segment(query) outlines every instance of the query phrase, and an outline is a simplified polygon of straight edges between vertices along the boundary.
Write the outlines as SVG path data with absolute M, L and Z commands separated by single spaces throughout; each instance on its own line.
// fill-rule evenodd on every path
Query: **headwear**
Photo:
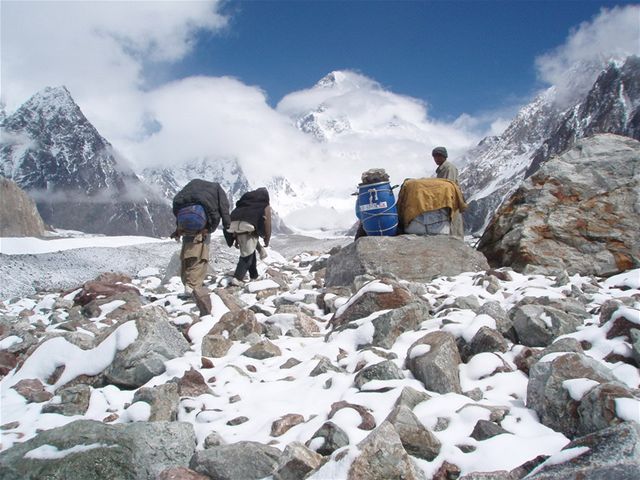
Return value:
M 446 158 L 449 156 L 445 147 L 440 146 L 435 148 L 432 151 L 432 156 L 439 155 L 440 155 Z

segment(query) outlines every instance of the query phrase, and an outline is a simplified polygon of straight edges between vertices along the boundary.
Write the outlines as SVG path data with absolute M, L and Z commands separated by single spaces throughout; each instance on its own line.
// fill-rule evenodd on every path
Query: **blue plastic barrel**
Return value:
M 382 183 L 365 184 L 358 186 L 358 199 L 356 205 L 356 215 L 361 222 L 364 230 L 369 236 L 396 236 L 398 228 L 398 215 L 396 201 L 395 197 L 389 182 L 380 182 Z

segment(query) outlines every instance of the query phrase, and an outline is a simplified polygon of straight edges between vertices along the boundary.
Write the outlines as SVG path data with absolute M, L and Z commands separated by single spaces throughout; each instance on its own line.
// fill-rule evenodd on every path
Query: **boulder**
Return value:
M 430 318 L 428 305 L 425 302 L 419 301 L 392 310 L 379 316 L 372 321 L 375 330 L 371 344 L 375 346 L 390 349 L 400 335 L 406 332 L 417 330 L 420 326 L 422 322 Z
M 462 393 L 460 383 L 458 367 L 462 361 L 457 347 L 455 338 L 452 334 L 442 331 L 434 331 L 421 338 L 412 345 L 407 352 L 406 365 L 413 375 L 424 384 L 426 389 L 440 393 L 447 393 L 451 392 Z
M 394 478 L 408 480 L 416 480 L 423 479 L 423 475 L 415 466 L 403 446 L 400 437 L 390 422 L 385 421 L 358 445 L 360 453 L 350 466 L 346 480 L 358 480 L 362 479 L 373 480 L 386 480 Z
M 177 421 L 178 409 L 180 399 L 178 393 L 178 387 L 176 383 L 167 383 L 149 388 L 147 387 L 138 389 L 133 398 L 132 403 L 140 401 L 147 402 L 150 406 L 150 415 L 149 422 L 166 421 Z
M 570 388 L 566 382 L 570 380 L 579 380 L 586 384 L 591 383 L 595 384 L 617 383 L 611 372 L 597 361 L 585 355 L 576 353 L 567 353 L 556 358 L 551 361 L 540 361 L 533 366 L 530 371 L 530 378 L 527 390 L 527 407 L 535 410 L 543 424 L 572 438 L 578 433 L 590 429 L 594 422 L 590 419 L 581 417 L 585 414 L 591 415 L 595 412 L 605 412 L 608 407 L 602 404 L 585 406 L 580 409 L 582 402 L 586 400 L 584 396 L 578 399 L 571 397 Z M 589 401 L 598 402 L 598 397 L 604 402 L 612 402 L 611 393 L 615 395 L 615 391 L 609 390 Z M 609 418 L 608 422 L 615 422 L 619 421 L 608 417 L 606 413 L 601 413 L 601 419 Z M 594 423 L 603 427 L 603 421 L 598 420 Z M 623 388 L 621 392 L 628 391 Z M 588 391 L 584 393 L 588 396 Z
M 215 325 L 211 329 L 207 335 L 223 335 L 225 331 L 229 333 L 227 337 L 230 340 L 243 340 L 252 333 L 263 334 L 263 327 L 256 319 L 254 311 L 247 309 L 242 310 L 226 312 Z
M 637 208 L 640 193 L 640 178 L 637 174 L 640 164 L 640 141 L 607 133 L 578 140 L 573 148 L 547 162 L 532 176 L 524 181 L 517 191 L 498 211 L 479 242 L 478 249 L 486 255 L 491 265 L 508 266 L 519 272 L 530 266 L 538 266 L 550 270 L 564 269 L 570 274 L 608 276 L 638 267 L 640 263 L 640 238 L 638 231 L 640 212 Z
M 349 437 L 343 430 L 331 421 L 326 421 L 313 435 L 305 444 L 307 447 L 311 448 L 323 456 L 329 456 L 335 451 L 349 444 Z
M 42 413 L 55 413 L 67 416 L 84 415 L 89 408 L 91 395 L 91 388 L 87 385 L 80 384 L 60 389 L 57 393 L 61 398 L 59 403 L 49 403 L 42 408 Z
M 387 274 L 406 280 L 420 282 L 427 282 L 441 276 L 454 276 L 464 272 L 488 270 L 489 266 L 483 255 L 456 238 L 448 236 L 427 236 L 402 235 L 394 237 L 362 237 L 330 256 L 327 262 L 325 283 L 328 287 L 344 285 L 350 285 L 357 276 L 367 274 L 378 278 Z
M 281 457 L 277 471 L 273 476 L 274 480 L 299 480 L 303 479 L 311 472 L 319 468 L 323 462 L 323 456 L 311 450 L 299 442 L 293 442 L 286 447 Z
M 193 470 L 217 480 L 256 480 L 271 476 L 278 467 L 282 453 L 276 448 L 255 442 L 242 441 L 229 445 L 222 445 L 195 452 L 188 466 Z
M 211 334 L 209 333 L 203 337 L 201 347 L 201 352 L 203 356 L 207 357 L 220 358 L 225 356 L 233 344 L 232 340 L 226 338 L 222 335 L 218 334 Z
M 552 343 L 555 338 L 561 335 L 572 333 L 583 323 L 580 319 L 555 308 L 541 305 L 526 304 L 514 307 L 510 312 L 513 323 L 519 342 L 524 345 L 534 347 L 545 347 Z
M 561 480 L 565 479 L 596 480 L 606 479 L 625 480 L 635 480 L 640 478 L 640 425 L 634 422 L 625 422 L 576 439 L 565 446 L 560 454 L 571 455 L 571 458 L 561 463 L 553 462 L 542 464 L 539 469 L 526 476 L 527 480 Z
M 359 371 L 354 380 L 355 385 L 359 390 L 368 382 L 372 380 L 383 380 L 404 379 L 404 375 L 394 362 L 389 360 L 368 366 Z
M 44 236 L 45 230 L 45 225 L 37 209 L 35 202 L 15 182 L 4 177 L 0 177 L 0 198 L 2 198 L 0 205 L 0 237 L 40 237 Z
M 279 347 L 268 340 L 263 340 L 248 348 L 242 355 L 246 356 L 253 359 L 262 360 L 274 357 L 279 356 L 283 353 Z
M 130 314 L 124 318 L 123 323 L 134 320 L 139 335 L 134 342 L 126 348 L 117 352 L 113 362 L 105 371 L 105 375 L 108 381 L 116 385 L 129 388 L 138 388 L 155 376 L 165 372 L 165 362 L 174 358 L 181 357 L 190 347 L 188 342 L 170 322 L 165 310 L 158 307 L 152 307 Z
M 470 437 L 478 441 L 482 441 L 493 437 L 502 434 L 508 434 L 510 433 L 494 422 L 480 419 L 475 425 Z
M 154 478 L 164 470 L 171 467 L 186 467 L 197 445 L 192 424 L 181 422 L 137 422 L 129 424 L 110 425 L 90 420 L 78 420 L 64 426 L 44 431 L 26 442 L 17 444 L 0 454 L 0 477 L 6 480 L 50 479 L 55 480 L 83 480 L 91 478 L 99 478 L 143 480 Z
M 409 407 L 403 405 L 395 407 L 386 420 L 391 423 L 399 436 L 402 444 L 408 454 L 429 461 L 434 460 L 439 454 L 441 447 L 441 443 L 432 432 L 427 429 L 419 420 Z

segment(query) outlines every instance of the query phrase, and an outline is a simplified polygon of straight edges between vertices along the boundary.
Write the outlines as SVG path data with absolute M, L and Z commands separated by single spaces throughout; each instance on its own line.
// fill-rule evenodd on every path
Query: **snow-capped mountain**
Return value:
M 80 230 L 92 233 L 123 234 L 166 235 L 170 230 L 173 219 L 169 206 L 155 191 L 143 184 L 126 162 L 86 118 L 65 87 L 48 87 L 36 94 L 2 122 L 2 128 L 0 173 L 5 177 L 12 179 L 34 199 L 45 222 L 59 228 Z
M 585 91 L 583 85 L 586 78 L 592 78 L 593 65 L 583 65 L 568 74 L 566 83 L 561 86 L 552 87 L 542 93 L 521 110 L 503 134 L 497 137 L 487 137 L 463 156 L 462 161 L 465 166 L 461 172 L 461 185 L 469 203 L 469 208 L 465 213 L 465 226 L 468 231 L 481 233 L 501 203 L 515 191 L 524 178 L 532 174 L 547 159 L 568 149 L 577 139 L 598 133 L 614 133 L 640 139 L 640 58 L 633 56 L 623 61 L 618 60 L 612 61 L 596 77 L 595 83 Z
M 228 194 L 230 203 L 234 202 L 244 193 L 252 189 L 240 165 L 236 159 L 228 159 L 220 158 L 216 159 L 206 158 L 192 160 L 183 165 L 172 168 L 146 168 L 141 173 L 142 178 L 147 182 L 158 186 L 167 200 L 171 200 L 179 190 L 185 186 L 189 181 L 196 178 L 219 183 Z

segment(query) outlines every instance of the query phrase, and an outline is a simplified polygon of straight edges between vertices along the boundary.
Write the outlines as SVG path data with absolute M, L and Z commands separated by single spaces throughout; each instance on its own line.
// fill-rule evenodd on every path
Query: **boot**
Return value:
M 195 289 L 194 289 L 192 294 L 196 304 L 199 310 L 200 316 L 210 315 L 212 312 L 212 306 L 211 299 L 209 294 L 209 290 L 205 287 L 200 287 Z

